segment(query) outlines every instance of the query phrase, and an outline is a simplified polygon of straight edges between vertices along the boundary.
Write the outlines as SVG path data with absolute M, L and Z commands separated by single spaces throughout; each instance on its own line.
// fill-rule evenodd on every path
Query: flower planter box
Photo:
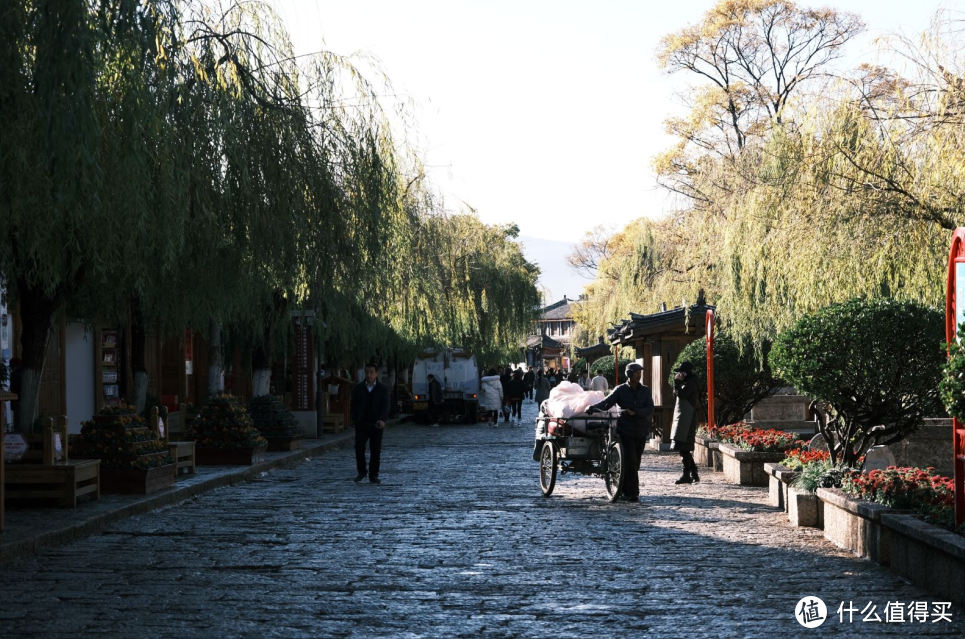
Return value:
M 800 527 L 824 528 L 824 504 L 815 494 L 789 486 L 787 496 L 787 511 L 788 519 L 792 525 Z
M 177 470 L 174 464 L 147 469 L 101 469 L 101 491 L 105 493 L 120 494 L 149 494 L 173 485 L 177 475 Z
M 266 436 L 268 443 L 267 451 L 293 451 L 301 448 L 302 440 L 306 436 L 302 435 L 296 435 L 294 436 L 274 437 Z
M 959 605 L 965 605 L 965 537 L 922 521 L 913 516 L 894 513 L 883 513 L 880 518 L 882 528 L 888 531 L 891 545 L 890 570 L 904 577 L 931 592 L 942 600 L 951 601 Z
M 885 566 L 890 565 L 891 551 L 891 538 L 890 529 L 881 527 L 881 515 L 902 512 L 883 505 L 852 498 L 838 489 L 819 488 L 816 495 L 823 503 L 824 533 L 825 538 L 839 546 L 859 556 L 872 559 Z
M 768 484 L 769 490 L 769 504 L 786 512 L 788 511 L 788 492 L 790 484 L 799 474 L 799 472 L 790 470 L 778 463 L 764 463 L 764 470 L 769 476 Z
M 764 463 L 777 463 L 783 460 L 786 456 L 783 452 L 775 453 L 767 453 L 747 451 L 730 444 L 720 443 L 718 448 L 722 456 L 724 477 L 728 482 L 748 486 L 756 486 L 767 487 L 769 483 L 769 476 L 764 469 Z
M 252 465 L 261 460 L 267 448 L 266 446 L 250 447 L 238 449 L 204 448 L 200 446 L 196 448 L 196 463 L 199 465 Z
M 707 437 L 697 436 L 695 439 L 695 446 L 694 457 L 697 464 L 709 467 L 715 471 L 722 471 L 722 466 L 721 455 L 718 448 L 718 441 Z

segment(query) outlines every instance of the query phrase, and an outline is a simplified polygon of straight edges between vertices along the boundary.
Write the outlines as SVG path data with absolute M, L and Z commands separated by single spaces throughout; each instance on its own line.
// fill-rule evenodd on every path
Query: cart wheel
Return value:
M 606 492 L 610 502 L 616 501 L 622 493 L 624 475 L 623 468 L 623 454 L 621 442 L 617 440 L 609 444 L 606 455 L 604 477 Z
M 540 455 L 540 486 L 544 496 L 549 497 L 552 493 L 554 489 L 557 476 L 558 456 L 558 452 L 554 444 L 546 440 L 543 444 Z

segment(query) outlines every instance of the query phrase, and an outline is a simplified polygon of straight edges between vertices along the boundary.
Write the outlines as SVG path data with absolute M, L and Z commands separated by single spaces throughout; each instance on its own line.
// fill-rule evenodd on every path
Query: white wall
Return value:
M 91 333 L 86 333 L 82 324 L 68 323 L 65 330 L 66 408 L 70 433 L 79 433 L 82 421 L 89 420 L 96 410 L 95 402 L 94 365 L 94 342 Z

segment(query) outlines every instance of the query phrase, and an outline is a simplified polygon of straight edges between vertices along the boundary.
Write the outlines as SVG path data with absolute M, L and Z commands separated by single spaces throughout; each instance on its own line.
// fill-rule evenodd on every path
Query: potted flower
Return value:
M 176 478 L 176 467 L 167 447 L 147 425 L 143 417 L 137 415 L 133 406 L 119 405 L 105 407 L 89 421 L 83 422 L 81 433 L 72 438 L 70 448 L 74 458 L 101 459 L 100 474 L 101 490 L 106 493 L 131 494 L 147 494 L 173 485 Z
M 269 451 L 289 451 L 298 449 L 301 445 L 301 441 L 306 435 L 280 398 L 272 395 L 266 395 L 261 397 L 252 398 L 247 405 L 248 412 L 254 426 L 267 441 Z
M 187 438 L 196 442 L 197 463 L 201 465 L 251 465 L 260 459 L 267 448 L 268 443 L 259 433 L 252 423 L 247 411 L 234 396 L 227 394 L 220 394 L 212 397 L 201 409 L 196 418 L 187 431 Z
M 764 463 L 777 463 L 784 459 L 789 449 L 799 447 L 801 443 L 795 434 L 771 429 L 765 430 L 749 428 L 744 426 L 719 433 L 719 449 L 722 456 L 723 470 L 726 479 L 732 483 L 754 486 L 769 486 L 769 476 L 764 468 Z

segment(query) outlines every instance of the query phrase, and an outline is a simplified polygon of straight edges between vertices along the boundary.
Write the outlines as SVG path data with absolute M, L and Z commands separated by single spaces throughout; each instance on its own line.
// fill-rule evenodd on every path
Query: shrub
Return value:
M 725 335 L 718 335 L 714 341 L 715 411 L 715 422 L 720 425 L 738 422 L 760 401 L 772 395 L 783 385 L 773 377 L 767 358 L 770 344 L 763 345 L 764 361 L 760 362 L 750 348 L 742 351 L 734 341 Z M 702 338 L 687 345 L 676 360 L 673 369 L 686 361 L 690 361 L 694 368 L 694 374 L 698 382 L 700 402 L 705 403 L 707 395 L 706 338 Z M 668 383 L 672 386 L 674 374 L 671 370 Z
M 746 450 L 758 452 L 784 452 L 801 444 L 794 433 L 770 429 L 766 430 L 753 428 L 742 422 L 723 426 L 709 426 L 704 430 L 709 436 L 722 443 L 729 443 Z
M 948 349 L 948 358 L 945 364 L 942 377 L 939 386 L 940 397 L 949 415 L 961 420 L 965 420 L 965 349 L 960 344 L 965 337 L 965 322 L 958 329 L 959 340 L 945 345 Z
M 910 301 L 853 299 L 805 316 L 778 337 L 770 354 L 771 366 L 775 373 L 802 392 L 828 406 L 828 420 L 819 425 L 831 452 L 832 459 L 854 467 L 861 454 L 874 445 L 896 443 L 917 429 L 925 416 L 939 414 L 941 410 L 938 395 L 943 359 L 941 344 L 944 327 L 943 314 L 938 310 Z
M 920 518 L 945 528 L 954 529 L 954 481 L 950 478 L 932 474 L 932 468 L 925 470 L 917 468 L 900 467 L 890 467 L 885 470 L 875 470 L 868 473 L 853 472 L 843 479 L 841 490 L 856 497 L 900 509 L 915 510 Z
M 844 477 L 855 471 L 846 465 L 834 463 L 829 457 L 825 459 L 809 461 L 801 466 L 799 475 L 792 484 L 797 488 L 813 493 L 819 488 L 841 488 Z
M 787 457 L 780 464 L 788 469 L 797 471 L 801 470 L 804 465 L 815 462 L 821 462 L 829 460 L 830 456 L 827 451 L 819 450 L 812 451 L 802 448 L 796 448 L 788 451 Z

